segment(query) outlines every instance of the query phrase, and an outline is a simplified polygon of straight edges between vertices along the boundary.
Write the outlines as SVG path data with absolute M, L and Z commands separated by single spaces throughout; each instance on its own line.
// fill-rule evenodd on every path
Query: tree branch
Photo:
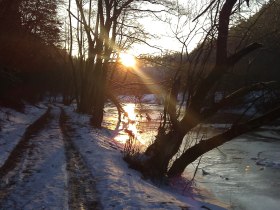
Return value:
M 192 22 L 194 22 L 199 18 L 206 12 L 207 12 L 207 11 L 216 1 L 217 0 L 212 0 L 212 2 L 198 15 L 194 18 Z
M 263 46 L 262 44 L 258 43 L 252 43 L 236 53 L 230 56 L 227 60 L 228 66 L 231 66 L 238 62 L 239 60 L 248 54 L 257 49 Z
M 244 123 L 238 124 L 233 126 L 225 132 L 215 136 L 207 140 L 200 141 L 199 143 L 195 145 L 190 148 L 177 159 L 169 170 L 168 172 L 168 176 L 171 177 L 180 175 L 188 165 L 194 161 L 199 157 L 205 153 L 231 140 L 238 136 L 253 130 L 267 123 L 277 119 L 280 117 L 280 106 L 276 108 L 260 117 L 255 118 Z
M 280 84 L 279 82 L 275 81 L 272 81 L 268 82 L 263 82 L 254 84 L 244 87 L 243 87 L 232 93 L 220 101 L 221 102 L 216 103 L 211 107 L 210 108 L 205 110 L 201 113 L 202 117 L 204 120 L 210 117 L 216 113 L 219 110 L 231 104 L 235 100 L 239 97 L 241 97 L 248 93 L 248 92 L 253 91 L 262 90 L 267 87 L 272 87 L 279 86 Z
M 141 39 L 136 37 L 132 37 L 128 35 L 123 34 L 122 35 L 122 36 L 132 39 L 133 39 L 139 42 L 141 42 L 152 48 L 158 49 L 162 54 L 163 50 L 160 48 L 156 46 L 154 46 L 145 41 Z M 116 34 L 119 35 L 120 35 L 122 34 L 120 34 Z

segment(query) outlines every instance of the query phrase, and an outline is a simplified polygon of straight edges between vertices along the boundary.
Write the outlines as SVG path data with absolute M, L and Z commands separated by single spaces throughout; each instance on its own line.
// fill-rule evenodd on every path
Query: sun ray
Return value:
M 147 87 L 151 92 L 151 93 L 155 94 L 159 94 L 159 92 L 162 96 L 166 96 L 167 92 L 155 82 L 154 82 L 152 78 L 151 78 L 142 71 L 137 67 L 134 68 L 134 73 L 138 75 L 141 80 L 142 80 L 144 84 L 145 83 L 149 82 L 150 83 L 155 83 L 152 85 L 147 86 Z

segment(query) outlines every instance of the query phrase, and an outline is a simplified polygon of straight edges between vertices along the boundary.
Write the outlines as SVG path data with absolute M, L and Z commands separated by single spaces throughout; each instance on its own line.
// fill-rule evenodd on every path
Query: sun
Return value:
M 136 63 L 136 60 L 134 56 L 126 53 L 120 53 L 120 60 L 123 65 L 127 67 L 135 67 Z

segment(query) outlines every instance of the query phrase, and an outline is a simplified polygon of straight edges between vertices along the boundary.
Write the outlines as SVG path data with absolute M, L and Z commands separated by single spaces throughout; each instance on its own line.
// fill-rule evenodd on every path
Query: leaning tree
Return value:
M 240 11 L 240 8 L 245 1 L 249 7 L 249 1 L 225 0 L 226 1 L 214 0 L 210 4 L 195 20 L 208 11 L 211 13 L 210 17 L 213 18 L 211 21 L 212 26 L 208 33 L 204 47 L 201 49 L 212 47 L 215 53 L 215 59 L 213 63 L 200 65 L 204 67 L 208 67 L 207 71 L 204 71 L 203 75 L 199 75 L 199 82 L 194 83 L 192 93 L 188 98 L 183 116 L 179 116 L 176 112 L 176 98 L 180 88 L 180 82 L 181 78 L 180 74 L 176 74 L 170 94 L 169 100 L 166 104 L 166 112 L 170 123 L 162 122 L 155 140 L 146 150 L 144 154 L 139 158 L 130 158 L 131 167 L 138 169 L 146 176 L 153 178 L 160 178 L 166 175 L 170 177 L 176 176 L 182 174 L 186 167 L 203 154 L 227 142 L 240 135 L 255 129 L 264 124 L 280 117 L 280 108 L 279 104 L 266 113 L 249 119 L 239 120 L 220 133 L 207 139 L 204 139 L 191 144 L 173 163 L 172 160 L 177 153 L 184 141 L 184 137 L 193 131 L 198 126 L 214 115 L 220 110 L 227 106 L 232 105 L 241 97 L 253 90 L 272 89 L 279 86 L 278 82 L 257 83 L 241 88 L 229 94 L 220 101 L 209 103 L 209 97 L 213 97 L 213 90 L 222 79 L 235 64 L 247 55 L 261 47 L 262 45 L 258 43 L 253 43 L 234 53 L 229 56 L 228 49 L 228 37 L 232 14 Z M 205 44 L 210 40 L 212 44 Z M 200 62 L 205 59 L 196 59 Z

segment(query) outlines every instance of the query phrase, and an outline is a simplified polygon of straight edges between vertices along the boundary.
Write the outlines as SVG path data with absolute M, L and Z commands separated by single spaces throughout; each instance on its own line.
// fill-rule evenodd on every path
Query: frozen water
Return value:
M 232 207 L 232 209 L 277 209 L 280 205 L 280 185 L 277 180 L 280 180 L 280 166 L 279 162 L 280 150 L 280 141 L 266 141 L 254 138 L 254 133 L 251 135 L 245 135 L 234 140 L 220 147 L 219 150 L 215 149 L 206 154 L 203 158 L 200 168 L 210 174 L 199 178 L 200 183 L 206 185 L 214 194 L 217 197 L 223 201 L 229 203 Z

